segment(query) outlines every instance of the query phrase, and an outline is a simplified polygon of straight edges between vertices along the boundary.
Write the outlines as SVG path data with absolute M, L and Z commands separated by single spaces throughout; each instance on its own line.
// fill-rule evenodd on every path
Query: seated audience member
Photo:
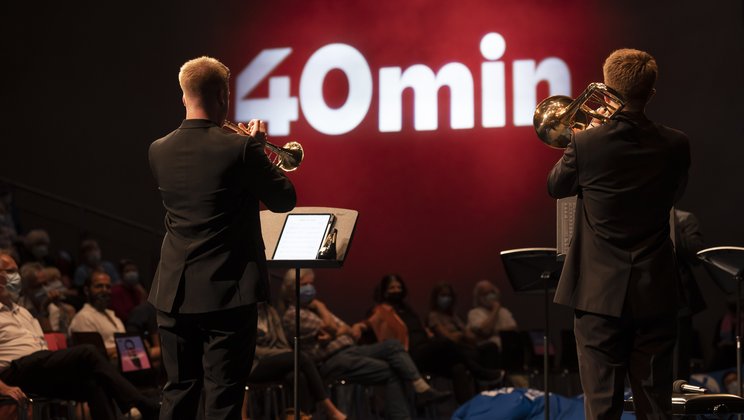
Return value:
M 482 280 L 475 284 L 473 295 L 474 307 L 468 312 L 468 317 L 467 328 L 474 333 L 477 338 L 478 344 L 486 344 L 489 340 L 501 348 L 501 338 L 499 333 L 502 331 L 513 331 L 517 330 L 517 324 L 511 312 L 501 304 L 500 299 L 501 294 L 498 288 L 492 283 L 486 280 Z
M 109 277 L 112 283 L 116 284 L 120 282 L 120 278 L 116 269 L 112 263 L 108 261 L 102 260 L 101 250 L 96 240 L 88 239 L 81 242 L 79 258 L 81 264 L 76 268 L 73 280 L 74 286 L 79 288 L 83 286 L 94 270 L 104 271 Z
M 0 272 L 0 355 L 0 394 L 21 402 L 31 394 L 52 398 L 59 398 L 87 402 L 93 420 L 112 420 L 120 418 L 120 410 L 137 407 L 145 420 L 158 419 L 159 404 L 145 397 L 116 371 L 115 367 L 90 346 L 78 346 L 52 352 L 48 351 L 39 322 L 25 309 L 13 301 L 19 297 L 20 278 L 14 270 L 1 267 Z M 0 260 L 4 260 L 5 254 L 0 254 Z
M 65 332 L 70 320 L 74 314 L 74 308 L 62 302 L 64 295 L 59 284 L 49 285 L 44 269 L 40 263 L 25 263 L 20 270 L 22 287 L 19 304 L 29 311 L 39 322 L 45 332 Z M 4 264 L 17 269 L 15 262 L 7 255 Z
M 111 281 L 107 273 L 100 271 L 94 271 L 91 275 L 90 279 L 84 284 L 84 293 L 87 297 L 88 301 L 72 320 L 69 329 L 70 333 L 79 332 L 98 332 L 102 338 L 108 354 L 111 359 L 116 358 L 116 351 L 114 334 L 118 332 L 122 333 L 126 331 L 121 320 L 116 316 L 112 310 L 107 309 L 111 298 Z
M 726 369 L 733 367 L 736 363 L 736 337 L 738 329 L 736 305 L 736 298 L 730 298 L 726 303 L 726 311 L 717 323 L 717 327 L 714 332 L 713 343 L 713 356 L 708 369 L 712 371 Z
M 139 271 L 137 265 L 131 260 L 125 259 L 119 262 L 119 268 L 122 282 L 112 286 L 111 297 L 111 308 L 120 319 L 126 323 L 128 317 L 131 310 L 135 307 L 146 301 L 147 295 L 145 290 L 140 281 Z
M 258 316 L 256 350 L 249 382 L 254 383 L 281 381 L 293 379 L 294 355 L 283 330 L 281 319 L 275 309 L 269 305 L 263 303 L 258 305 Z M 316 403 L 320 405 L 329 419 L 336 420 L 346 419 L 346 415 L 337 408 L 326 394 L 326 389 L 319 372 L 310 356 L 301 351 L 300 356 L 300 367 L 302 376 L 300 398 L 301 411 L 307 413 L 312 412 Z
M 42 229 L 35 229 L 28 232 L 23 239 L 19 252 L 22 264 L 34 262 L 39 263 L 45 267 L 55 266 L 55 261 L 50 255 L 49 249 L 51 241 L 48 233 Z
M 499 368 L 499 350 L 495 343 L 489 342 L 476 346 L 476 337 L 466 326 L 464 322 L 454 313 L 456 298 L 454 290 L 450 284 L 440 281 L 432 290 L 430 298 L 430 311 L 428 317 L 428 328 L 437 336 L 450 340 L 459 346 L 467 357 L 476 359 L 482 365 L 489 368 Z
M 335 380 L 341 378 L 364 384 L 385 384 L 385 394 L 386 408 L 388 416 L 395 419 L 406 419 L 410 418 L 404 392 L 401 387 L 403 381 L 411 383 L 416 393 L 417 403 L 421 405 L 447 398 L 449 393 L 436 390 L 429 386 L 418 371 L 414 363 L 398 341 L 393 340 L 367 345 L 355 345 L 366 325 L 359 323 L 350 326 L 334 315 L 316 295 L 313 270 L 301 270 L 300 291 L 300 337 L 303 350 L 321 364 L 320 373 L 327 380 Z M 282 296 L 288 307 L 282 318 L 286 333 L 293 335 L 295 330 L 295 286 L 294 271 L 289 271 L 285 277 L 282 287 Z
M 402 341 L 419 368 L 423 371 L 451 378 L 454 384 L 455 395 L 458 402 L 463 403 L 473 396 L 475 391 L 473 382 L 468 371 L 476 378 L 490 381 L 502 379 L 503 374 L 500 370 L 487 368 L 465 352 L 462 347 L 445 338 L 435 337 L 424 326 L 419 317 L 406 302 L 407 288 L 400 276 L 392 274 L 384 276 L 374 292 L 374 298 L 377 305 L 371 310 L 371 314 L 367 321 L 373 330 L 378 340 L 396 338 Z
M 78 297 L 76 291 L 68 289 L 61 281 L 61 272 L 55 267 L 44 267 L 38 275 L 44 285 L 44 289 L 49 293 L 55 291 L 59 292 L 60 296 L 58 300 L 49 305 L 48 309 L 51 331 L 68 334 L 69 324 L 76 311 L 69 301 Z

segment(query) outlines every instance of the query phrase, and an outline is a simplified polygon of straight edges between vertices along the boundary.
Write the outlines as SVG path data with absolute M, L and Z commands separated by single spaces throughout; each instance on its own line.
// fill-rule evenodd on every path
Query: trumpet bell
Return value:
M 277 167 L 286 172 L 290 172 L 296 170 L 300 165 L 304 157 L 304 151 L 300 143 L 293 141 L 285 144 L 283 147 L 274 149 L 270 148 L 271 152 L 275 155 L 271 162 Z

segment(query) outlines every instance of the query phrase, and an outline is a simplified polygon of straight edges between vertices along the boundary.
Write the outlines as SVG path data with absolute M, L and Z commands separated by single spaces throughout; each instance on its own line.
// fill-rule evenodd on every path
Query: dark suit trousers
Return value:
M 624 385 L 627 376 L 631 386 L 637 419 L 662 419 L 671 417 L 671 408 L 673 352 L 676 337 L 677 321 L 676 316 L 662 317 L 639 320 L 625 313 L 619 318 L 584 312 L 576 310 L 574 322 L 581 381 L 585 397 L 585 416 L 587 420 L 598 419 L 619 419 L 622 413 Z
M 116 369 L 100 352 L 90 345 L 81 345 L 58 351 L 39 351 L 16 360 L 0 374 L 0 379 L 10 385 L 20 387 L 25 393 L 39 395 L 45 397 L 66 399 L 80 401 L 87 401 L 93 419 L 119 419 L 112 398 L 125 410 L 133 406 L 142 407 L 146 403 L 143 397 L 132 384 L 120 375 Z
M 170 314 L 159 311 L 157 316 L 160 333 L 163 363 L 169 380 L 163 390 L 163 402 L 160 415 L 161 420 L 177 420 L 198 418 L 228 420 L 241 418 L 242 397 L 254 356 L 257 318 L 256 304 L 231 309 L 200 314 Z M 204 416 L 197 415 L 202 388 L 204 392 Z

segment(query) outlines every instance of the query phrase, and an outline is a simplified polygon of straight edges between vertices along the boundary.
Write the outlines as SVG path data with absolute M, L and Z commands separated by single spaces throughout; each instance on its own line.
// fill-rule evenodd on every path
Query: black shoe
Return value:
M 449 398 L 452 394 L 448 391 L 441 391 L 431 387 L 425 391 L 420 393 L 416 393 L 416 405 L 420 407 L 439 402 L 443 401 Z

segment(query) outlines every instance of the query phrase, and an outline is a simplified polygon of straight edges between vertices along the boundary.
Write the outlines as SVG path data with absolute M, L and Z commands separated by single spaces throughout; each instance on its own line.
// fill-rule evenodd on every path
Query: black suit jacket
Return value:
M 157 309 L 171 313 L 201 313 L 247 305 L 267 298 L 268 291 L 266 262 L 259 215 L 259 200 L 271 211 L 283 212 L 291 210 L 297 201 L 294 187 L 285 175 L 270 163 L 260 142 L 228 132 L 209 120 L 187 119 L 176 130 L 151 144 L 149 151 L 150 166 L 157 182 L 166 212 L 165 220 L 166 234 L 162 244 L 160 261 L 152 284 L 149 300 Z
M 674 314 L 678 307 L 678 279 L 669 227 L 670 210 L 685 188 L 690 160 L 688 139 L 684 133 L 651 122 L 641 113 L 619 113 L 604 125 L 577 133 L 547 178 L 550 196 L 557 198 L 578 195 L 574 235 L 555 295 L 555 302 L 588 312 L 618 317 L 626 310 L 636 317 L 667 315 Z

